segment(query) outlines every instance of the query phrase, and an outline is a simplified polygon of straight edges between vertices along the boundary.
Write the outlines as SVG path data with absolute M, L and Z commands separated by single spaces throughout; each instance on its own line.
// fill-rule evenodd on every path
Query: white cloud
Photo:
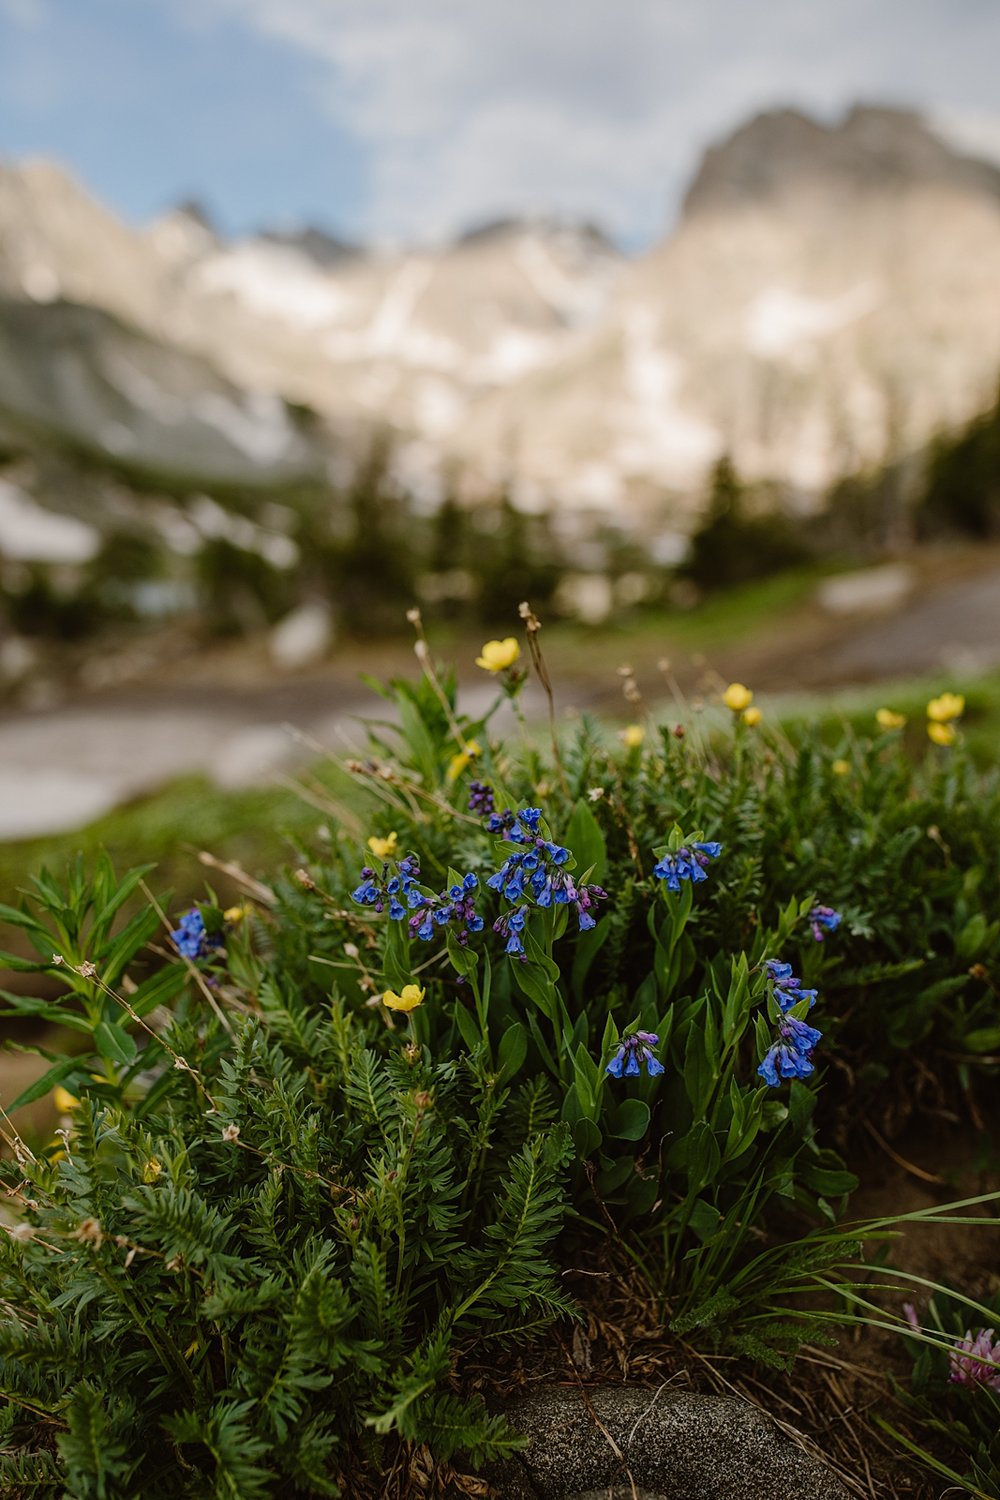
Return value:
M 861 97 L 934 106 L 988 108 L 995 96 L 994 60 L 1000 53 L 1000 7 L 991 0 L 842 0 L 823 6 L 785 0 L 541 0 L 171 0 L 201 27 L 210 15 L 244 23 L 321 61 L 322 105 L 365 146 L 370 165 L 367 231 L 379 235 L 433 237 L 499 213 L 547 209 L 589 215 L 629 238 L 643 238 L 661 226 L 704 144 L 756 109 L 791 102 L 828 112 Z

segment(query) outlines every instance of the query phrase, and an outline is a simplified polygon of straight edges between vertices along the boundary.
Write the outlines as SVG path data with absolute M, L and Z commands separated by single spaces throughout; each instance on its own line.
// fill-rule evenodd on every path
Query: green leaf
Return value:
M 98 1052 L 102 1057 L 122 1065 L 127 1065 L 134 1061 L 138 1053 L 138 1049 L 133 1038 L 119 1026 L 102 1020 L 94 1030 L 94 1042 Z
M 638 1141 L 646 1135 L 650 1124 L 651 1114 L 649 1106 L 645 1101 L 637 1098 L 628 1098 L 619 1102 L 616 1107 L 610 1114 L 607 1125 L 608 1133 L 616 1138 L 631 1141 Z
M 38 1079 L 24 1090 L 10 1103 L 4 1106 L 8 1114 L 23 1106 L 33 1102 L 41 1098 L 73 1074 L 81 1071 L 85 1066 L 84 1060 L 77 1057 L 62 1059 L 51 1067 Z
M 977 1029 L 969 1032 L 962 1037 L 960 1045 L 967 1051 L 978 1054 L 990 1053 L 1000 1049 L 1000 1026 L 991 1026 Z
M 455 1005 L 454 1014 L 456 1023 L 463 1040 L 470 1051 L 476 1052 L 482 1044 L 483 1040 L 477 1020 L 460 1001 Z
M 579 868 L 591 871 L 596 883 L 603 884 L 607 871 L 607 855 L 604 837 L 589 805 L 581 800 L 576 803 L 571 819 L 566 829 L 564 842 L 575 857 Z
M 522 1023 L 514 1022 L 504 1033 L 501 1039 L 498 1052 L 498 1075 L 505 1083 L 515 1077 L 520 1070 L 526 1058 L 528 1043 L 526 1030 Z

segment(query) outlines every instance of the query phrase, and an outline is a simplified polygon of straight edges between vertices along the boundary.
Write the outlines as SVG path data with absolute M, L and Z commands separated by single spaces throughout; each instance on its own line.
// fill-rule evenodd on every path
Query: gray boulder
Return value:
M 609 1387 L 586 1392 L 551 1386 L 504 1408 L 513 1427 L 532 1439 L 529 1447 L 515 1459 L 491 1466 L 485 1473 L 505 1500 L 628 1500 L 849 1500 L 848 1492 L 828 1467 L 802 1451 L 759 1408 L 734 1398 Z

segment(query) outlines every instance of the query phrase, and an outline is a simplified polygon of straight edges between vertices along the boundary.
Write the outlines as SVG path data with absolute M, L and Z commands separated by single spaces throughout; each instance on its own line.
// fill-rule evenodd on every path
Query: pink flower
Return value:
M 983 1385 L 1000 1392 L 1000 1340 L 996 1339 L 993 1328 L 980 1330 L 973 1339 L 972 1331 L 967 1331 L 964 1338 L 958 1340 L 954 1349 L 949 1352 L 950 1381 L 970 1386 Z

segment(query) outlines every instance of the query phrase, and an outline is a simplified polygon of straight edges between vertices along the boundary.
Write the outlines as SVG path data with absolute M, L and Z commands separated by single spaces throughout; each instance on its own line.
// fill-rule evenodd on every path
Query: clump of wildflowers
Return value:
M 800 980 L 793 974 L 791 965 L 777 960 L 768 960 L 765 966 L 768 976 L 769 995 L 780 1011 L 777 1027 L 778 1035 L 759 1064 L 756 1072 L 770 1087 L 777 1087 L 785 1080 L 807 1077 L 814 1072 L 813 1050 L 822 1037 L 822 1032 L 790 1013 L 793 1008 L 807 1000 L 810 1009 L 815 1002 L 817 991 L 803 987 Z
M 377 872 L 372 866 L 365 866 L 361 872 L 361 883 L 351 894 L 351 899 L 360 905 L 372 906 L 378 914 L 388 906 L 390 919 L 401 920 L 406 916 L 407 907 L 415 904 L 412 896 L 420 896 L 417 886 L 421 870 L 415 855 L 407 855 L 403 859 L 394 862 L 395 874 L 391 873 L 393 867 L 388 861 L 383 863 L 381 872 Z
M 478 877 L 471 871 L 436 897 L 411 888 L 407 899 L 412 910 L 408 923 L 410 935 L 429 942 L 433 937 L 435 928 L 453 924 L 459 929 L 458 940 L 463 947 L 467 944 L 469 934 L 481 931 L 484 925 L 483 918 L 476 912 L 474 892 L 478 889 Z
M 1000 1339 L 996 1338 L 993 1328 L 981 1329 L 975 1336 L 968 1330 L 963 1338 L 956 1341 L 955 1348 L 949 1352 L 949 1381 L 970 1386 L 985 1386 L 995 1391 L 1000 1391 Z
M 191 908 L 180 920 L 178 928 L 171 931 L 170 936 L 179 953 L 186 958 L 193 960 L 207 956 L 212 950 L 220 947 L 222 942 L 221 936 L 215 932 L 211 934 L 206 931 L 203 916 L 199 909 Z
M 615 1078 L 640 1076 L 643 1063 L 649 1076 L 657 1076 L 664 1073 L 664 1065 L 654 1054 L 651 1049 L 659 1044 L 658 1034 L 638 1031 L 622 1039 L 614 1056 L 606 1065 L 605 1071 Z
M 508 856 L 485 884 L 513 903 L 546 909 L 554 905 L 574 905 L 580 931 L 592 929 L 596 924 L 595 910 L 598 902 L 607 899 L 606 890 L 594 883 L 577 883 L 566 866 L 572 858 L 569 849 L 545 838 L 540 832 L 541 809 L 528 807 L 514 813 L 510 811 L 491 815 L 487 825 L 490 831 L 500 833 L 504 840 L 526 847 Z M 523 920 L 512 927 L 510 914 L 504 914 L 493 927 L 508 939 L 507 952 L 517 954 L 524 953 L 520 935 L 524 926 Z
M 828 906 L 816 904 L 808 912 L 808 919 L 814 939 L 818 942 L 824 941 L 825 934 L 835 932 L 841 923 L 841 914 Z
M 664 880 L 668 891 L 679 892 L 681 880 L 697 883 L 707 879 L 706 871 L 711 861 L 719 857 L 723 846 L 717 842 L 693 842 L 673 852 L 666 853 L 653 868 L 653 877 Z

